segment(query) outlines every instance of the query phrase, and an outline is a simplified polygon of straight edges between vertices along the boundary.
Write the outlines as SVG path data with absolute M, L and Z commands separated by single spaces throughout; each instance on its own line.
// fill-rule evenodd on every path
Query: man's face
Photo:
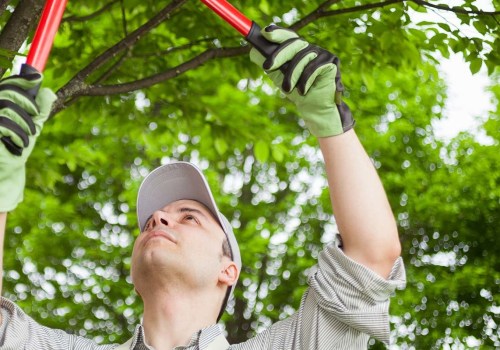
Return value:
M 157 283 L 187 287 L 191 290 L 204 287 L 208 284 L 215 284 L 224 259 L 222 252 L 222 246 L 225 236 L 223 230 L 205 206 L 198 202 L 191 200 L 179 200 L 168 205 L 152 214 L 143 231 L 135 241 L 132 257 L 132 274 L 135 286 L 139 293 L 143 294 L 141 289 L 151 287 L 153 283 Z

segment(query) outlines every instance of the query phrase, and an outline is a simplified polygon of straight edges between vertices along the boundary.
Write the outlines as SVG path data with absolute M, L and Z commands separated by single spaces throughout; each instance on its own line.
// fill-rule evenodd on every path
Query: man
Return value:
M 388 305 L 390 295 L 405 279 L 396 224 L 384 191 L 374 168 L 353 130 L 354 121 L 348 108 L 340 99 L 342 88 L 337 58 L 329 52 L 309 44 L 291 31 L 271 25 L 261 32 L 265 38 L 280 45 L 270 57 L 265 58 L 253 49 L 251 53 L 252 61 L 262 65 L 272 79 L 296 105 L 311 133 L 317 137 L 324 159 L 334 212 L 341 239 L 326 246 L 309 277 L 309 286 L 295 315 L 277 323 L 255 337 L 241 344 L 229 345 L 216 324 L 236 283 L 241 267 L 239 248 L 230 225 L 218 209 L 204 177 L 194 165 L 180 162 L 165 165 L 153 171 L 144 181 L 139 191 L 137 205 L 138 220 L 141 233 L 135 242 L 132 257 L 132 276 L 135 288 L 144 302 L 143 325 L 138 325 L 132 338 L 119 349 L 193 349 L 359 349 L 366 348 L 370 335 L 388 344 L 389 338 Z M 1 299 L 2 325 L 0 329 L 0 349 L 115 349 L 117 345 L 96 345 L 93 341 L 41 326 L 28 317 L 12 302 Z M 21 117 L 11 111 L 7 117 L 16 124 L 22 124 L 28 144 L 5 123 L 1 132 L 10 137 L 23 151 L 23 157 L 14 159 L 3 149 L 1 155 L 2 162 L 16 165 L 20 174 L 41 126 L 33 133 Z M 36 125 L 41 125 L 48 114 L 53 97 L 42 88 L 37 98 L 38 107 L 15 88 L 17 96 L 3 96 L 1 90 L 10 80 L 4 80 L 0 85 L 0 99 L 10 99 L 33 116 Z M 3 201 L 5 182 L 10 189 L 19 187 L 7 172 L 6 166 L 2 164 L 0 190 Z M 15 78 L 9 82 L 29 88 L 40 81 L 40 76 L 30 79 Z M 18 194 L 9 199 L 9 205 L 2 204 L 0 211 L 11 211 L 19 202 L 22 192 L 22 185 Z M 6 213 L 0 216 L 3 235 Z M 279 70 L 285 62 L 286 68 Z

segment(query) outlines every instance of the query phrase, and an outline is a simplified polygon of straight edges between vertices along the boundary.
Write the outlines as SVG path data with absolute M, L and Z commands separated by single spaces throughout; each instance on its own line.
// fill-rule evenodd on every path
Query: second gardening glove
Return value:
M 28 74 L 20 76 L 13 76 L 0 81 L 0 141 L 0 197 L 0 212 L 7 212 L 12 210 L 22 201 L 25 183 L 25 163 L 31 153 L 42 128 L 50 113 L 52 105 L 56 98 L 55 94 L 48 88 L 40 89 L 35 99 L 28 90 L 35 89 L 42 82 L 42 74 Z
M 355 122 L 348 107 L 342 100 L 343 87 L 338 66 L 339 60 L 335 55 L 317 46 L 310 44 L 298 36 L 294 31 L 272 25 L 260 31 L 264 38 L 273 43 L 279 44 L 278 48 L 269 56 L 265 57 L 253 47 L 250 53 L 250 57 L 253 62 L 263 67 L 266 72 L 273 81 L 296 106 L 311 133 L 317 137 L 325 137 L 339 135 L 352 128 Z

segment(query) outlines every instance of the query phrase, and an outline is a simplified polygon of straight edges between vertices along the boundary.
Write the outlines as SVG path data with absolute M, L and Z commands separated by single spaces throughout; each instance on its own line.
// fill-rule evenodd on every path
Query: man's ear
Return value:
M 223 284 L 227 286 L 230 286 L 235 284 L 238 278 L 239 273 L 238 268 L 234 262 L 228 260 L 223 266 L 219 274 L 219 280 L 218 278 L 219 283 Z

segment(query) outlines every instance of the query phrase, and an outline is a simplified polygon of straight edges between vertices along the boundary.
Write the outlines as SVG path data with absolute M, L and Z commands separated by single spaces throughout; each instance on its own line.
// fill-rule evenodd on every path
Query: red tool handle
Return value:
M 44 70 L 46 62 L 52 46 L 55 35 L 59 27 L 60 22 L 66 6 L 67 0 L 48 0 L 46 3 L 43 11 L 30 48 L 26 63 L 40 72 Z
M 202 2 L 216 13 L 237 30 L 244 36 L 246 37 L 250 31 L 252 25 L 252 21 L 250 20 L 225 0 L 201 0 Z
M 52 46 L 54 38 L 59 26 L 67 1 L 68 0 L 47 0 L 43 11 L 30 48 L 26 63 L 22 65 L 20 75 L 39 74 L 44 70 L 46 62 Z M 13 142 L 11 138 L 7 136 L 2 136 L 0 140 L 12 154 L 18 156 L 22 155 L 23 149 Z M 39 85 L 27 91 L 35 99 L 40 87 Z
M 269 57 L 276 49 L 278 45 L 270 42 L 263 37 L 260 32 L 261 29 L 259 25 L 249 19 L 225 0 L 201 0 L 205 5 L 211 9 L 229 24 L 241 33 L 249 43 L 250 43 L 266 57 Z M 279 69 L 283 71 L 286 67 L 286 64 Z

